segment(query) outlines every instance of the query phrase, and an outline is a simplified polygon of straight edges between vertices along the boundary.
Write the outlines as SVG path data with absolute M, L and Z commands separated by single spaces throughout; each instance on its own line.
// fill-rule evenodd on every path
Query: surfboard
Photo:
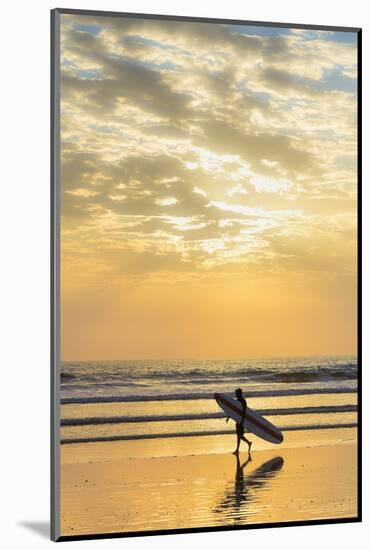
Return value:
M 243 424 L 244 428 L 249 432 L 271 443 L 278 444 L 283 441 L 283 434 L 278 428 L 258 413 L 247 407 L 245 413 Z M 215 393 L 214 397 L 221 409 L 225 412 L 227 416 L 234 420 L 235 422 L 240 423 L 242 415 L 242 404 L 237 400 L 221 393 Z

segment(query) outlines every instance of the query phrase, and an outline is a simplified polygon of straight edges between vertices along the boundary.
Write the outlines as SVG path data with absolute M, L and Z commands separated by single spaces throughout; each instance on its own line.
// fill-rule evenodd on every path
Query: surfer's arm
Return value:
M 238 424 L 242 427 L 243 427 L 245 412 L 246 414 L 246 409 L 247 405 L 245 400 L 244 399 L 242 411 L 241 422 Z

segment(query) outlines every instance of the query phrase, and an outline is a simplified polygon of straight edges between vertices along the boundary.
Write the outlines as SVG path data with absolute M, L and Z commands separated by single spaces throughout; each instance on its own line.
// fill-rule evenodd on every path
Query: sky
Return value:
M 61 346 L 62 360 L 135 359 L 192 359 L 347 354 L 356 354 L 356 287 L 357 129 L 356 122 L 357 58 L 356 33 L 350 33 L 188 22 L 68 15 L 61 15 Z

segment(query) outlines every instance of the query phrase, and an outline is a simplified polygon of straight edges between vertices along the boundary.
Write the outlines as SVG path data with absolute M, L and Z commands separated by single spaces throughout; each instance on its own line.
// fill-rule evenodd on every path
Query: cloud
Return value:
M 259 270 L 274 273 L 299 269 L 331 273 L 341 268 L 338 249 L 341 236 L 350 235 L 355 217 L 356 135 L 354 94 L 338 85 L 355 72 L 356 52 L 354 45 L 334 41 L 330 35 L 294 33 L 276 36 L 250 35 L 226 25 L 98 17 L 75 16 L 62 15 L 62 160 L 61 164 L 63 255 L 66 271 L 73 273 L 79 266 L 103 281 L 109 272 L 117 280 L 130 274 L 181 273 L 201 277 L 202 273 Z M 352 269 L 354 237 L 348 237 L 343 269 Z

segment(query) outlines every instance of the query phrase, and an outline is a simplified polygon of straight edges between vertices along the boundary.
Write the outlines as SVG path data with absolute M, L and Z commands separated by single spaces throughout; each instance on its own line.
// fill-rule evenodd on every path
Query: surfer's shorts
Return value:
M 244 431 L 244 427 L 238 424 L 236 424 L 236 431 L 237 435 L 242 436 L 243 436 L 245 432 Z

